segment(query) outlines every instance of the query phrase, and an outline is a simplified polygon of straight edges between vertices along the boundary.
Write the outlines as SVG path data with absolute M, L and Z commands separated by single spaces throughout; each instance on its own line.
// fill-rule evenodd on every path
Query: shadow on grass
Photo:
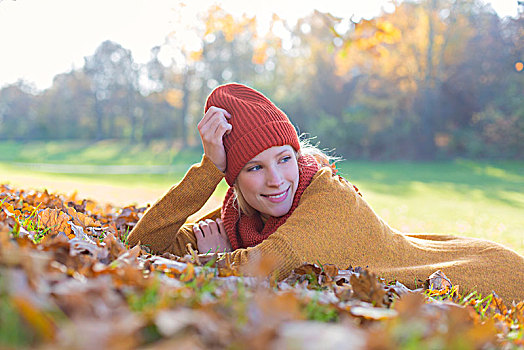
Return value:
M 166 140 L 153 141 L 148 144 L 115 140 L 92 141 L 72 140 L 55 140 L 53 141 L 34 141 L 30 142 L 0 141 L 0 162 L 33 163 L 62 164 L 118 165 L 167 165 L 198 161 L 202 153 L 201 148 L 197 147 L 181 150 L 177 143 Z

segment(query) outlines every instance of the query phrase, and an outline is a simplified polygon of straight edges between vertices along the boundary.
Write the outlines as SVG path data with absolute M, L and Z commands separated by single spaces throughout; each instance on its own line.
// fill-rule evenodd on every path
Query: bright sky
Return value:
M 147 62 L 150 57 L 150 49 L 163 43 L 166 35 L 180 26 L 179 13 L 173 9 L 180 9 L 180 2 L 186 3 L 181 21 L 194 21 L 198 12 L 207 9 L 212 3 L 218 3 L 229 12 L 238 15 L 245 13 L 250 16 L 256 15 L 260 23 L 269 18 L 273 12 L 291 22 L 310 13 L 315 9 L 342 17 L 369 18 L 379 14 L 382 9 L 390 12 L 392 4 L 387 0 L 259 0 L 252 1 L 244 0 L 105 0 L 0 0 L 0 87 L 13 83 L 20 79 L 33 83 L 41 90 L 50 86 L 54 75 L 68 71 L 72 68 L 81 68 L 84 63 L 84 57 L 92 55 L 97 47 L 105 40 L 112 40 L 131 50 L 136 61 L 142 63 Z M 500 16 L 517 16 L 517 0 L 484 0 L 485 4 L 489 1 Z

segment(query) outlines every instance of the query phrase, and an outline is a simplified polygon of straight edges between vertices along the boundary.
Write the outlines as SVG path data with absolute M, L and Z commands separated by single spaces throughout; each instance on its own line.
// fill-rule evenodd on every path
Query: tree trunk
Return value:
M 128 115 L 130 119 L 131 128 L 130 139 L 131 142 L 134 143 L 137 141 L 136 133 L 137 123 L 137 117 L 135 109 L 135 105 L 134 100 L 133 91 L 128 91 L 126 99 L 127 101 L 127 107 Z
M 102 103 L 97 97 L 95 92 L 95 106 L 96 128 L 96 140 L 100 140 L 104 138 L 103 121 L 103 116 Z
M 187 128 L 189 123 L 189 114 L 188 116 L 189 109 L 190 95 L 190 91 L 189 87 L 191 79 L 191 71 L 188 69 L 184 75 L 182 88 L 183 94 L 181 113 L 180 128 L 182 143 L 182 148 L 187 148 L 188 144 L 188 137 L 187 132 L 188 132 Z

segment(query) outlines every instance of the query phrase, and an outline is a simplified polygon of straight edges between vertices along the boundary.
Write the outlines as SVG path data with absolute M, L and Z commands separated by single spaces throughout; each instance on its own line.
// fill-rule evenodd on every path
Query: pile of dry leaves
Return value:
M 412 291 L 400 283 L 386 285 L 365 269 L 355 268 L 342 269 L 333 265 L 305 265 L 297 269 L 285 280 L 277 283 L 261 277 L 244 277 L 225 257 L 191 254 L 184 257 L 151 255 L 144 247 L 126 247 L 126 237 L 146 208 L 101 206 L 94 202 L 45 192 L 17 190 L 0 184 L 0 347 L 85 348 L 161 348 L 166 347 L 197 348 L 303 348 L 307 349 L 348 348 L 508 348 L 524 346 L 524 302 L 505 306 L 495 295 L 481 296 L 474 293 L 464 295 L 439 271 L 429 277 L 424 288 Z

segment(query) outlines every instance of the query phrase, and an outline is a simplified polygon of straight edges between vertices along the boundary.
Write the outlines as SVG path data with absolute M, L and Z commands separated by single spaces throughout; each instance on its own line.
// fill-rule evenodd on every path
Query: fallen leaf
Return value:
M 137 245 L 131 249 L 124 252 L 115 260 L 115 263 L 122 263 L 130 265 L 135 265 L 139 264 L 137 259 L 140 254 L 141 250 L 140 246 L 138 245 Z
M 321 266 L 324 274 L 332 279 L 336 276 L 337 276 L 339 272 L 339 268 L 335 265 L 331 264 L 325 264 Z
M 74 224 L 82 226 L 83 228 L 90 227 L 99 227 L 101 226 L 100 222 L 96 221 L 92 218 L 80 212 L 78 212 L 72 207 L 67 207 L 67 212 L 69 215 L 73 220 Z
M 345 285 L 343 286 L 335 286 L 334 291 L 335 294 L 339 300 L 343 302 L 351 300 L 354 296 L 353 290 L 351 286 L 349 285 Z
M 186 268 L 182 273 L 180 280 L 183 282 L 187 282 L 191 280 L 195 277 L 195 269 L 193 264 L 192 263 L 188 263 Z
M 383 285 L 380 283 L 375 275 L 367 270 L 363 270 L 360 274 L 356 275 L 351 275 L 350 280 L 351 285 L 354 292 L 355 297 L 363 301 L 371 303 L 375 306 L 384 306 L 384 297 L 386 296 L 386 292 Z
M 305 264 L 295 269 L 294 272 L 300 275 L 303 275 L 308 274 L 317 276 L 318 275 L 321 273 L 322 269 L 318 266 L 314 264 Z
M 440 270 L 438 270 L 429 276 L 427 280 L 425 282 L 425 289 L 436 290 L 450 289 L 453 285 L 451 282 L 444 273 Z
M 72 232 L 71 226 L 68 223 L 70 217 L 59 209 L 54 209 L 46 208 L 38 213 L 39 223 L 39 227 L 43 229 L 49 229 L 50 232 L 54 233 L 63 232 L 67 235 L 71 234 Z
M 68 221 L 73 232 L 75 237 L 78 239 L 86 241 L 92 244 L 95 244 L 91 238 L 85 233 L 83 227 L 78 225 L 76 225 L 70 221 Z
M 116 239 L 114 235 L 110 233 L 104 238 L 103 242 L 105 246 L 109 253 L 109 257 L 112 261 L 113 260 L 117 258 L 124 252 L 126 251 L 126 249 L 122 242 Z

